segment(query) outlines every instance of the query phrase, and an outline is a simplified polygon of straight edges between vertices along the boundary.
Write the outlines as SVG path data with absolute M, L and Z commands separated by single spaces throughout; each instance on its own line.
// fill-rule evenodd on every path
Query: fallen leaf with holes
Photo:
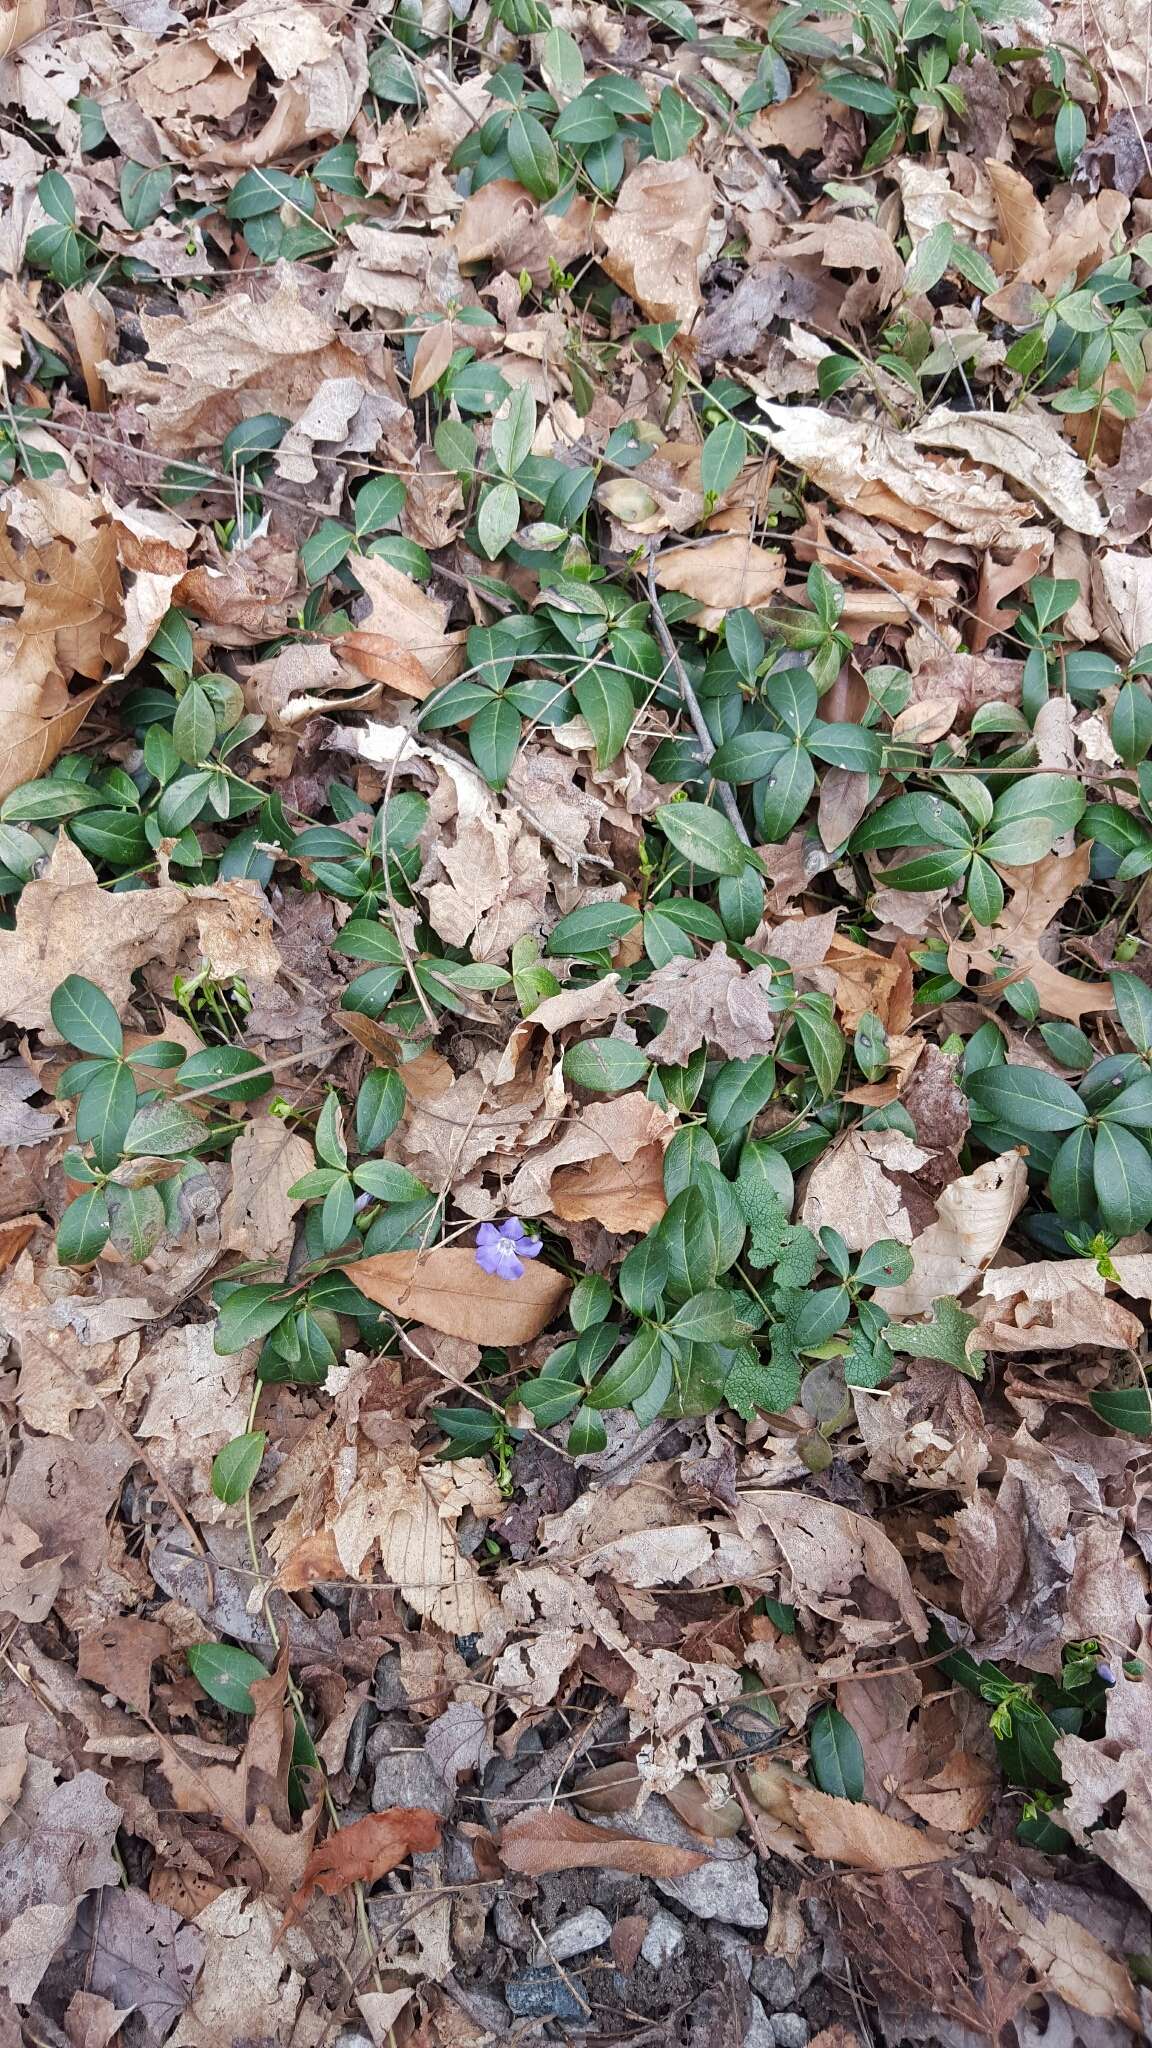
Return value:
M 631 991 L 630 1005 L 651 1004 L 667 1014 L 665 1025 L 647 1048 L 652 1058 L 675 1065 L 683 1064 L 700 1045 L 710 1045 L 729 1058 L 749 1058 L 769 1050 L 775 1037 L 775 1020 L 768 1003 L 773 968 L 766 964 L 749 971 L 731 957 L 724 944 L 715 944 L 703 958 L 674 958 Z
M 540 1809 L 507 1822 L 499 1838 L 500 1857 L 508 1870 L 530 1876 L 581 1868 L 601 1868 L 653 1879 L 677 1879 L 709 1861 L 706 1854 L 593 1826 L 557 1809 Z
M 426 1808 L 392 1808 L 368 1815 L 331 1833 L 310 1855 L 289 1908 L 277 1932 L 276 1941 L 301 1916 L 316 1889 L 334 1897 L 360 1883 L 371 1885 L 416 1853 L 433 1851 L 440 1845 L 441 1828 L 438 1816 Z
M 986 1350 L 1016 1356 L 1062 1348 L 1095 1347 L 1126 1352 L 1139 1346 L 1142 1327 L 1138 1316 L 1105 1294 L 1105 1282 L 1092 1260 L 1065 1260 L 1046 1260 L 987 1272 L 972 1307 L 982 1320 L 975 1341 Z

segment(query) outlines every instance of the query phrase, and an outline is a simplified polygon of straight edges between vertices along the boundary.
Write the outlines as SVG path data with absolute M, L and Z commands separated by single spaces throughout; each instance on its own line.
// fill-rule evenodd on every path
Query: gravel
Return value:
M 583 2009 L 558 1972 L 549 1966 L 529 1968 L 507 1982 L 504 1988 L 505 2001 L 514 2017 L 521 2018 L 576 2020 L 586 2017 Z
M 545 1937 L 548 1954 L 553 1961 L 562 1962 L 591 1951 L 609 1940 L 612 1931 L 611 1924 L 604 1913 L 594 1906 L 589 1906 L 552 1929 Z

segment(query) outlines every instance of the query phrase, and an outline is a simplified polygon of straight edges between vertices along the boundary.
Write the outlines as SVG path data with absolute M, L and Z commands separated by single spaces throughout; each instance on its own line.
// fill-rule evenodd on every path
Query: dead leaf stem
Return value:
M 647 593 L 650 612 L 656 636 L 668 667 L 671 671 L 699 743 L 702 764 L 708 766 L 716 750 L 693 686 L 688 676 L 660 605 L 655 574 L 657 556 L 654 550 L 649 552 L 647 567 Z M 714 785 L 723 809 L 741 841 L 747 846 L 750 842 L 732 787 L 722 780 L 714 779 Z

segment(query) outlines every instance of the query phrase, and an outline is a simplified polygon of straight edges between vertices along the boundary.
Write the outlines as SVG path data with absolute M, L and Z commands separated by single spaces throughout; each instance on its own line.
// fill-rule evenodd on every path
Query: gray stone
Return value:
M 596 1948 L 608 1941 L 611 1935 L 611 1924 L 603 1912 L 591 1905 L 569 1918 L 547 1933 L 545 1939 L 548 1954 L 553 1961 L 562 1962 Z
M 707 1921 L 719 1920 L 739 1928 L 762 1928 L 768 1923 L 769 1913 L 760 1895 L 755 1853 L 732 1838 L 719 1838 L 708 1844 L 707 1860 L 696 1869 L 676 1879 L 655 1879 L 658 1889 L 697 1918 Z M 688 1829 L 665 1800 L 656 1795 L 649 1800 L 640 1815 L 630 1819 L 631 1830 L 647 1839 L 697 1851 L 701 1850 L 701 1838 Z
M 750 1978 L 753 1955 L 749 1942 L 734 1928 L 716 1922 L 710 1930 L 712 1942 L 747 1982 Z
M 640 1951 L 641 1958 L 654 1968 L 664 1967 L 685 1943 L 687 1938 L 685 1929 L 680 1921 L 663 1907 L 658 1907 L 652 1915 Z
M 751 2013 L 748 2027 L 743 2040 L 742 2048 L 775 2048 L 775 2038 L 770 2017 L 757 1999 L 753 1998 L 751 2002 Z
M 586 2017 L 583 2009 L 558 1972 L 549 1966 L 527 1968 L 504 1986 L 505 1999 L 511 2013 L 518 2018 L 575 2020 Z
M 751 1975 L 752 1986 L 763 2002 L 769 2013 L 785 2012 L 793 2006 L 797 1993 L 795 1974 L 788 1962 L 781 1956 L 768 1954 L 758 1957 L 753 1963 Z
M 781 2012 L 772 2016 L 772 2026 L 776 2048 L 807 2048 L 810 2032 L 808 2024 L 802 2015 L 796 2012 Z
M 371 1803 L 374 1811 L 381 1812 L 393 1807 L 424 1807 L 446 1817 L 455 1805 L 456 1797 L 455 1787 L 449 1788 L 441 1774 L 421 1749 L 406 1749 L 398 1753 L 381 1755 L 376 1764 Z

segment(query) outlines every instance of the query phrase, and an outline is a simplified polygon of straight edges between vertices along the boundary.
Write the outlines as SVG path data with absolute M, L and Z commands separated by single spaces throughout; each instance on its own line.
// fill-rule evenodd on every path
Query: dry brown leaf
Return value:
M 999 1774 L 986 1760 L 977 1755 L 958 1750 L 928 1779 L 916 1784 L 901 1783 L 899 1796 L 917 1816 L 933 1827 L 949 1833 L 965 1833 L 979 1826 L 990 1808 L 999 1786 Z
M 1010 1226 L 1027 1198 L 1027 1167 L 1021 1154 L 1015 1152 L 1003 1154 L 950 1183 L 937 1199 L 937 1219 L 914 1240 L 914 1270 L 908 1282 L 877 1292 L 877 1302 L 896 1318 L 926 1313 L 940 1296 L 961 1296 L 998 1253 Z
M 914 1829 L 864 1803 L 831 1796 L 808 1786 L 778 1765 L 768 1765 L 748 1772 L 748 1786 L 759 1804 L 779 1821 L 796 1829 L 810 1853 L 824 1860 L 871 1872 L 916 1869 L 951 1858 L 953 1852 L 947 1844 L 934 1841 Z
M 473 960 L 492 962 L 505 961 L 514 942 L 543 923 L 549 878 L 539 840 L 513 811 L 498 817 L 493 810 L 459 822 L 454 842 L 439 841 L 436 850 L 439 865 L 447 879 L 434 881 L 426 890 L 429 923 L 450 946 L 467 946 Z
M 1102 534 L 1106 522 L 1097 499 L 1087 487 L 1085 467 L 1043 407 L 1024 399 L 1010 412 L 972 411 L 961 414 L 943 406 L 931 412 L 910 431 L 910 438 L 917 446 L 963 454 L 971 460 L 1010 479 L 1075 532 L 1093 537 Z
M 768 1050 L 775 1037 L 775 1024 L 767 1001 L 773 970 L 766 964 L 749 972 L 730 956 L 725 945 L 717 943 L 704 958 L 674 958 L 631 991 L 629 1007 L 648 1003 L 667 1013 L 667 1022 L 647 1048 L 652 1059 L 682 1065 L 701 1044 L 710 1044 L 730 1058 L 748 1058 Z
M 505 1280 L 485 1272 L 477 1263 L 474 1251 L 454 1246 L 441 1246 L 426 1252 L 379 1253 L 359 1261 L 354 1268 L 343 1269 L 365 1295 L 404 1320 L 422 1321 L 443 1334 L 501 1346 L 526 1344 L 548 1327 L 568 1293 L 571 1283 L 561 1274 L 537 1261 L 527 1263 L 519 1280 Z
M 1118 1745 L 1067 1734 L 1054 1745 L 1070 1793 L 1056 1816 L 1078 1841 L 1118 1873 L 1146 1903 L 1152 1907 L 1152 1757 L 1145 1748 L 1125 1746 L 1119 1756 L 1113 1752 Z M 1121 1812 L 1118 1824 L 1098 1826 L 1107 1810 Z
M 221 1249 L 242 1252 L 247 1259 L 285 1260 L 291 1247 L 293 1220 L 301 1200 L 288 1195 L 290 1187 L 313 1167 L 312 1147 L 278 1118 L 263 1114 L 246 1122 L 230 1153 L 232 1180 L 221 1214 Z
M 137 1615 L 124 1615 L 107 1619 L 79 1639 L 78 1674 L 146 1717 L 150 1707 L 152 1665 L 173 1647 L 170 1632 L 162 1622 Z
M 506 1191 L 509 1210 L 526 1218 L 554 1213 L 568 1222 L 594 1218 L 610 1230 L 639 1231 L 654 1227 L 667 1208 L 663 1184 L 663 1155 L 677 1126 L 674 1114 L 635 1091 L 606 1102 L 588 1103 L 555 1144 L 536 1152 L 525 1161 Z
M 851 1250 L 860 1250 L 883 1238 L 896 1238 L 905 1243 L 912 1242 L 913 1230 L 901 1190 L 890 1174 L 915 1174 L 928 1163 L 931 1154 L 897 1131 L 867 1132 L 854 1127 L 817 1160 L 807 1182 L 800 1218 L 814 1233 L 827 1224 L 839 1231 Z
M 988 547 L 1029 537 L 1023 530 L 1036 511 L 1009 493 L 997 477 L 955 459 L 938 459 L 921 451 L 914 438 L 879 420 L 854 419 L 809 406 L 780 406 L 760 401 L 769 422 L 768 440 L 777 453 L 838 502 L 871 519 L 884 519 L 903 530 Z
M 708 1861 L 707 1855 L 666 1843 L 652 1842 L 617 1831 L 598 1828 L 558 1809 L 541 1809 L 510 1820 L 502 1830 L 499 1843 L 501 1859 L 507 1869 L 530 1876 L 540 1876 L 550 1872 L 584 1868 L 603 1868 L 654 1879 L 671 1879 L 685 1875 Z
M 278 1930 L 276 1941 L 300 1917 L 317 1887 L 332 1898 L 359 1883 L 373 1884 L 413 1854 L 435 1850 L 440 1844 L 441 1828 L 438 1816 L 427 1808 L 392 1808 L 372 1813 L 333 1832 L 310 1855 L 289 1908 Z
M 928 1621 L 900 1553 L 878 1524 L 857 1513 L 812 1496 L 785 1491 L 753 1489 L 740 1494 L 735 1519 L 741 1534 L 751 1539 L 766 1527 L 787 1565 L 790 1601 L 836 1618 L 847 1631 L 872 1624 L 845 1623 L 843 1609 L 857 1582 L 887 1594 L 917 1643 L 927 1639 Z
M 652 158 L 633 169 L 621 185 L 614 208 L 598 224 L 602 266 L 611 279 L 632 296 L 650 321 L 677 321 L 686 334 L 692 327 L 701 303 L 699 264 L 705 247 L 715 194 L 711 178 L 684 158 L 665 163 Z
M 662 551 L 656 561 L 656 581 L 661 588 L 679 592 L 697 600 L 701 609 L 692 614 L 693 623 L 712 630 L 722 625 L 726 611 L 743 607 L 752 609 L 768 604 L 784 583 L 786 575 L 785 558 L 779 550 L 764 548 L 742 535 L 734 534 Z
M 961 1871 L 957 1875 L 970 1896 L 988 1904 L 996 1913 L 1043 1984 L 1072 2007 L 1100 2021 L 1118 2020 L 1133 2029 L 1141 2026 L 1132 1979 L 1124 1963 L 1109 1955 L 1103 1944 L 1078 1920 L 1063 1912 L 1050 1911 L 1043 1920 L 1002 1884 Z
M 1089 877 L 1092 843 L 1084 841 L 1068 854 L 1050 854 L 1027 869 L 1001 869 L 1012 891 L 1006 908 L 981 945 L 969 945 L 955 939 L 949 947 L 949 962 L 958 979 L 965 983 L 972 972 L 988 977 L 978 992 L 992 993 L 1011 982 L 1027 977 L 1034 982 L 1043 1010 L 1078 1023 L 1085 1015 L 1114 1009 L 1114 996 L 1108 983 L 1081 981 L 1061 970 L 1047 957 L 1042 942 L 1059 911 Z
M 904 264 L 889 236 L 877 223 L 860 218 L 835 217 L 821 222 L 805 222 L 794 228 L 785 247 L 787 259 L 815 254 L 826 269 L 876 272 L 875 283 L 863 276 L 844 295 L 842 318 L 854 328 L 888 306 L 900 291 L 904 280 Z
M 373 604 L 367 619 L 335 643 L 351 665 L 362 674 L 421 701 L 455 676 L 464 664 L 464 633 L 446 630 L 447 607 L 425 593 L 414 581 L 381 557 L 357 556 L 357 578 Z
M 994 197 L 999 223 L 1000 240 L 991 242 L 989 253 L 993 266 L 1001 276 L 1017 275 L 1027 264 L 1047 256 L 1051 239 L 1043 209 L 1029 180 L 1014 166 L 989 158 L 984 167 Z
M 1143 1340 L 1140 1318 L 1104 1293 L 1106 1283 L 1092 1260 L 1047 1260 L 988 1271 L 973 1305 L 982 1321 L 973 1341 L 996 1353 L 1019 1355 L 1062 1348 L 1093 1347 L 1114 1350 L 1135 1350 Z

